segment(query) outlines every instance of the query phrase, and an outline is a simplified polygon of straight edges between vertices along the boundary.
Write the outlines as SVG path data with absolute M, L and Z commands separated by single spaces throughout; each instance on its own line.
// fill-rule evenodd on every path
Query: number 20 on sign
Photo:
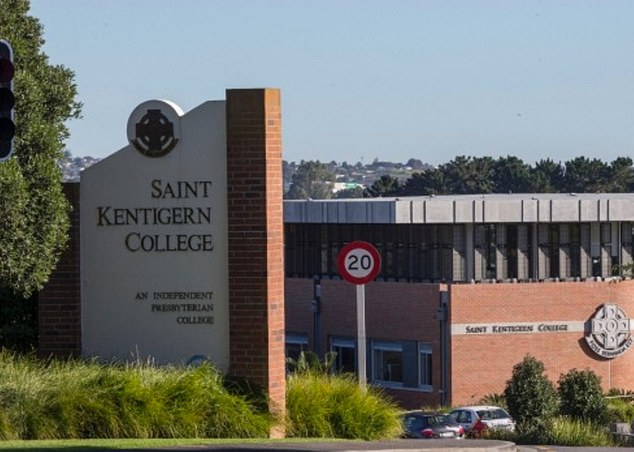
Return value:
M 362 241 L 355 241 L 348 244 L 342 248 L 338 255 L 338 266 L 339 272 L 343 279 L 354 284 L 360 285 L 374 280 L 380 271 L 381 263 L 380 255 L 377 250 L 372 244 Z

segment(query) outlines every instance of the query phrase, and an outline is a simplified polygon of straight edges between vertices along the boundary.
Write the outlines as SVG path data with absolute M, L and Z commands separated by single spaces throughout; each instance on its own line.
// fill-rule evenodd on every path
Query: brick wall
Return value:
M 634 381 L 630 378 L 634 373 L 634 350 L 629 350 L 619 357 L 609 360 L 601 358 L 588 349 L 581 332 L 563 332 L 561 333 L 452 336 L 451 351 L 451 392 L 453 405 L 477 402 L 484 395 L 503 392 L 506 381 L 512 376 L 512 367 L 529 354 L 543 362 L 549 378 L 555 385 L 560 375 L 574 368 L 581 370 L 590 369 L 600 375 L 604 390 L 615 388 L 634 390 Z M 634 281 L 605 281 L 601 282 L 565 282 L 502 284 L 470 284 L 450 286 L 450 314 L 452 323 L 470 323 L 564 321 L 587 321 L 601 304 L 616 303 L 631 317 L 634 313 Z
M 405 408 L 419 408 L 424 405 L 438 405 L 440 401 L 440 374 L 441 364 L 440 341 L 440 324 L 437 313 L 442 285 L 436 284 L 385 282 L 374 281 L 366 285 L 366 336 L 368 340 L 391 341 L 418 341 L 432 344 L 433 392 L 426 392 L 409 388 L 405 390 L 393 389 L 385 390 Z M 329 350 L 329 341 L 332 336 L 356 338 L 356 286 L 346 281 L 323 279 L 321 283 L 320 348 L 322 354 Z M 314 350 L 312 302 L 313 298 L 313 279 L 286 278 L 286 317 L 287 331 L 291 333 L 304 333 L 309 337 L 309 348 Z M 372 348 L 368 345 L 368 352 Z
M 229 255 L 230 299 L 230 374 L 248 378 L 268 391 L 271 412 L 283 413 L 285 406 L 284 313 L 284 293 L 282 173 L 280 91 L 273 89 L 227 90 L 227 151 Z
M 66 357 L 79 355 L 81 351 L 80 271 L 79 232 L 79 183 L 66 183 L 64 187 L 64 191 L 72 207 L 72 211 L 70 215 L 70 236 L 67 248 L 57 265 L 47 284 L 38 296 L 39 306 L 38 320 L 39 324 L 39 345 L 38 352 L 40 356 L 47 357 L 51 356 Z

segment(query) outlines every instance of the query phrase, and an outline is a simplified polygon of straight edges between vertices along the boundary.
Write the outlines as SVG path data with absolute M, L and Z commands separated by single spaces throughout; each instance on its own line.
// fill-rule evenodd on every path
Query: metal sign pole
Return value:
M 367 242 L 359 241 L 353 241 L 344 246 L 340 251 L 337 258 L 337 263 L 340 275 L 347 281 L 356 285 L 357 337 L 357 371 L 360 389 L 365 392 L 367 385 L 366 342 L 365 307 L 365 284 L 375 279 L 380 271 L 381 265 L 381 257 L 375 246 Z
M 367 379 L 366 376 L 367 371 L 366 360 L 366 339 L 365 316 L 365 284 L 360 284 L 356 286 L 356 299 L 357 321 L 357 341 L 358 357 L 357 361 L 358 365 L 358 370 L 359 385 L 362 391 L 366 390 Z

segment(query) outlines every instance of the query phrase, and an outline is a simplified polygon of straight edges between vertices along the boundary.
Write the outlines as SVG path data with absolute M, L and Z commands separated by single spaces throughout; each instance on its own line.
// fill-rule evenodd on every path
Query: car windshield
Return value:
M 491 420 L 507 418 L 510 416 L 502 409 L 492 409 L 490 410 L 478 410 L 477 413 L 480 418 L 484 420 Z
M 433 415 L 427 416 L 427 421 L 429 425 L 444 424 L 449 422 L 449 420 L 446 415 L 442 415 L 438 414 L 440 415 Z

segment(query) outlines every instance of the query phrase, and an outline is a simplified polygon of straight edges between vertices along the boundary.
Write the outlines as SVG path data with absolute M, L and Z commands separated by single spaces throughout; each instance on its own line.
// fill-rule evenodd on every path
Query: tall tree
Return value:
M 364 197 L 384 197 L 395 196 L 399 194 L 400 187 L 400 183 L 398 178 L 387 175 L 382 175 L 379 179 L 375 180 L 371 186 L 367 188 L 364 192 Z
M 0 0 L 0 37 L 10 42 L 14 51 L 15 75 L 14 79 L 16 135 L 14 141 L 14 156 L 0 164 L 0 282 L 0 287 L 17 295 L 27 297 L 33 292 L 43 287 L 63 250 L 67 239 L 69 205 L 62 191 L 61 172 L 56 162 L 61 158 L 64 139 L 68 137 L 67 119 L 79 117 L 81 106 L 75 99 L 77 93 L 72 71 L 60 65 L 51 65 L 41 48 L 44 43 L 42 26 L 37 19 L 29 15 L 29 0 Z
M 539 193 L 555 193 L 561 191 L 564 186 L 564 171 L 562 165 L 553 161 L 552 159 L 543 159 L 535 163 L 537 164 L 531 168 L 532 192 Z
M 449 190 L 446 184 L 446 179 L 445 174 L 442 170 L 435 168 L 431 168 L 420 172 L 416 172 L 402 184 L 401 190 L 401 194 L 408 196 L 433 195 L 450 194 Z
M 589 159 L 585 157 L 578 157 L 565 163 L 564 181 L 565 191 L 569 192 L 584 193 L 582 192 L 592 193 L 596 193 L 609 191 L 609 182 L 608 178 L 609 168 L 605 163 L 598 159 Z
M 532 183 L 531 185 L 530 166 L 526 164 L 519 158 L 511 156 L 497 158 L 499 159 L 494 162 L 493 169 L 493 191 L 496 193 L 526 193 L 531 191 Z
M 286 196 L 287 199 L 305 199 L 309 198 L 316 199 L 327 199 L 332 198 L 332 186 L 335 179 L 335 174 L 326 167 L 328 166 L 318 161 L 301 161 L 301 162 L 292 178 L 292 182 L 289 190 Z
M 633 162 L 631 158 L 627 157 L 619 157 L 610 163 L 608 171 L 609 175 L 608 176 L 609 183 L 606 191 L 615 193 L 619 192 L 624 193 L 634 191 L 634 177 Z
M 453 194 L 475 194 L 490 193 L 494 190 L 492 181 L 494 161 L 491 157 L 472 157 L 458 156 L 453 160 L 446 164 L 442 165 L 439 169 L 444 172 L 450 192 Z

